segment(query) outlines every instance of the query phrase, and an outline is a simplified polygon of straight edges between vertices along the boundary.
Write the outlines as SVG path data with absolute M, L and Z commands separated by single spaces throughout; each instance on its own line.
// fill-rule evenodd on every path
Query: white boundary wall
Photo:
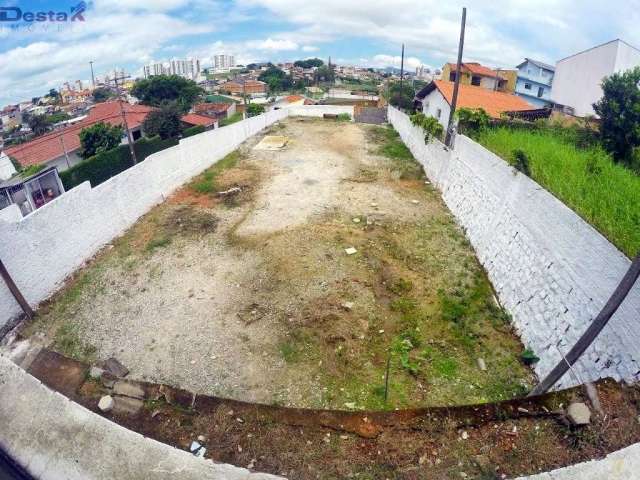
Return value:
M 441 191 L 444 200 L 465 231 L 496 290 L 500 301 L 513 317 L 514 324 L 526 345 L 532 348 L 541 359 L 536 368 L 537 375 L 542 376 L 549 372 L 561 358 L 558 349 L 566 354 L 603 306 L 629 267 L 631 261 L 593 228 L 565 205 L 527 176 L 518 173 L 503 160 L 465 136 L 457 136 L 454 151 L 449 152 L 438 141 L 425 145 L 423 131 L 411 124 L 408 116 L 390 106 L 389 119 L 417 160 L 424 166 L 426 174 Z M 629 296 L 595 342 L 574 367 L 580 381 L 567 374 L 554 388 L 558 388 L 609 376 L 630 381 L 638 379 L 640 356 L 640 285 L 636 284 Z
M 61 286 L 65 279 L 101 248 L 134 224 L 137 219 L 163 200 L 177 188 L 234 150 L 248 138 L 270 125 L 291 115 L 320 117 L 325 113 L 349 113 L 353 118 L 353 106 L 306 106 L 276 110 L 224 127 L 183 139 L 179 144 L 149 156 L 146 160 L 93 188 L 87 181 L 25 217 L 14 215 L 10 209 L 0 216 L 0 257 L 28 302 L 34 307 L 49 297 Z M 10 320 L 20 314 L 20 308 L 0 279 L 0 333 Z

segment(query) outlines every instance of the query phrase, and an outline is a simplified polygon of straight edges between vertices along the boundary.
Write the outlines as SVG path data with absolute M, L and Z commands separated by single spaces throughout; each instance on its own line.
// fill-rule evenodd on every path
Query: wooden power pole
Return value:
M 462 58 L 464 46 L 464 42 L 466 19 L 466 7 L 463 7 L 462 14 L 461 27 L 458 52 L 456 72 L 454 87 L 451 106 L 445 140 L 445 144 L 449 147 L 451 147 L 452 137 L 452 131 L 457 102 L 460 79 L 460 75 L 462 62 Z
M 30 306 L 18 288 L 1 260 L 0 261 L 0 275 L 3 279 L 9 289 L 11 293 L 22 309 L 28 319 L 33 319 L 34 313 Z
M 640 276 L 640 254 L 638 254 L 622 279 L 607 302 L 598 315 L 565 357 L 561 359 L 551 372 L 530 392 L 529 396 L 539 395 L 548 391 L 568 370 L 581 356 L 597 337 L 602 330 L 622 303 L 637 280 Z
M 133 163 L 135 165 L 137 164 L 137 160 L 133 143 L 133 139 L 130 130 L 129 130 L 125 112 L 123 106 L 123 101 L 121 97 L 121 93 L 118 84 L 118 80 L 123 80 L 131 77 L 127 76 L 118 77 L 116 72 L 114 70 L 114 81 L 117 94 L 118 102 L 123 123 L 127 135 L 128 143 L 129 148 Z
M 404 43 L 402 44 L 401 55 L 401 62 L 400 83 L 400 98 L 402 98 L 403 90 L 403 85 L 404 65 Z

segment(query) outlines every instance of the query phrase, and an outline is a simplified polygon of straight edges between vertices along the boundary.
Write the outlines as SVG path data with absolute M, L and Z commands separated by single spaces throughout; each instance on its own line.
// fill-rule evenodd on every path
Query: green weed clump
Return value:
M 487 148 L 511 163 L 518 160 L 513 155 L 514 151 L 519 150 L 527 157 L 530 176 L 567 205 L 598 230 L 628 256 L 633 258 L 640 249 L 640 176 L 619 164 L 614 163 L 610 155 L 597 145 L 584 148 L 569 141 L 563 136 L 547 131 L 532 131 L 500 127 L 485 129 L 477 134 L 476 140 Z

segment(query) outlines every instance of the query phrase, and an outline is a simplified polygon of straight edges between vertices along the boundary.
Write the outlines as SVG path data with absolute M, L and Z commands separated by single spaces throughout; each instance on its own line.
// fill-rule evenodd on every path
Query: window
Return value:
M 442 112 L 440 108 L 438 108 L 436 112 L 436 118 L 440 119 L 441 115 Z
M 524 88 L 527 90 L 531 90 L 532 86 L 530 83 L 525 83 Z
M 543 87 L 539 87 L 538 90 L 537 97 L 540 98 L 542 97 L 544 93 L 544 89 Z
M 452 72 L 454 71 L 450 72 L 449 79 L 451 82 L 455 82 L 456 78 L 456 72 Z
M 478 86 L 480 86 L 481 82 L 481 77 L 477 76 L 472 76 L 471 83 L 471 85 Z

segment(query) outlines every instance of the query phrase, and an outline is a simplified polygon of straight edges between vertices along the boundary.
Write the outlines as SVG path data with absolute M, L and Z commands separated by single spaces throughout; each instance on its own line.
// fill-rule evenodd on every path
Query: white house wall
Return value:
M 450 106 L 443 95 L 438 89 L 435 89 L 423 99 L 423 114 L 436 118 L 445 129 L 448 127 L 448 121 L 450 113 Z M 440 116 L 438 116 L 438 110 L 440 110 Z
M 560 353 L 566 354 L 600 310 L 630 266 L 631 261 L 597 231 L 556 198 L 527 176 L 517 173 L 503 160 L 465 136 L 457 136 L 454 151 L 449 153 L 437 140 L 425 145 L 423 131 L 412 125 L 406 115 L 393 108 L 389 108 L 389 119 L 417 160 L 424 166 L 426 174 L 442 193 L 443 199 L 464 229 L 491 281 L 501 302 L 511 315 L 525 345 L 531 347 L 541 359 L 535 370 L 541 376 L 547 374 L 561 358 Z M 609 376 L 630 381 L 637 380 L 640 368 L 640 285 L 637 284 L 608 325 L 574 368 L 579 378 L 567 374 L 555 387 L 559 388 Z
M 572 56 L 557 62 L 552 86 L 551 99 L 556 103 L 573 107 L 577 116 L 594 115 L 592 105 L 602 97 L 601 83 L 604 78 L 615 72 L 626 70 L 640 64 L 640 52 L 619 41 L 614 41 Z
M 27 300 L 34 307 L 51 295 L 63 284 L 64 280 L 100 249 L 135 223 L 137 219 L 187 181 L 233 151 L 245 140 L 273 123 L 290 115 L 321 116 L 325 113 L 348 113 L 353 116 L 353 106 L 308 106 L 273 111 L 181 140 L 178 145 L 150 155 L 146 160 L 93 188 L 86 182 L 69 191 L 23 218 L 16 218 L 15 209 L 0 217 L 0 256 Z M 0 281 L 0 331 L 21 312 L 19 307 L 4 284 Z

